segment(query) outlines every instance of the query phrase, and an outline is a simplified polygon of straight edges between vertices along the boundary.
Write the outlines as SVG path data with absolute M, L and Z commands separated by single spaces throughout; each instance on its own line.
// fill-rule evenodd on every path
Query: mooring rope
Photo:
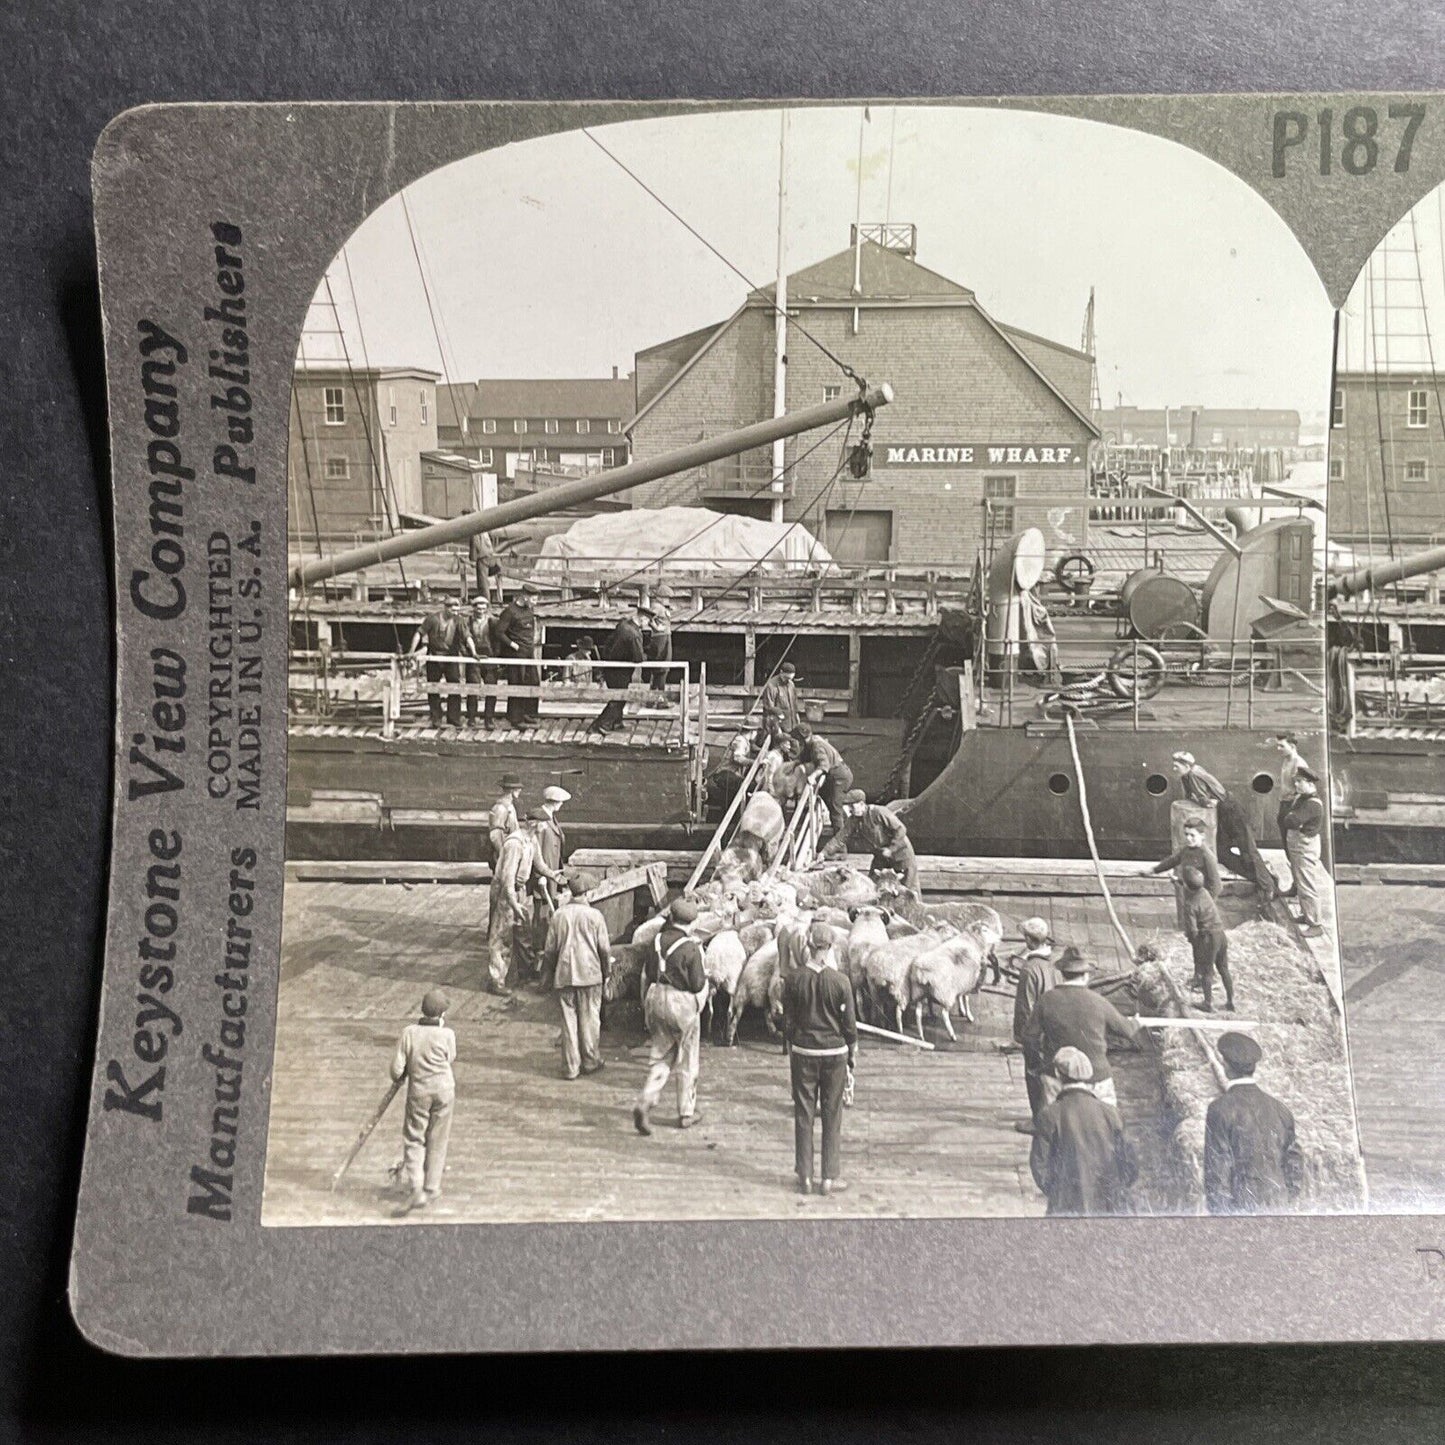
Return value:
M 1117 913 L 1106 881 L 1097 847 L 1089 808 L 1082 764 L 1077 742 L 1073 717 L 1066 714 L 1065 719 L 1072 756 L 1084 827 L 1096 875 L 1111 922 L 1125 948 L 1128 959 L 1132 962 L 1135 957 L 1135 948 Z

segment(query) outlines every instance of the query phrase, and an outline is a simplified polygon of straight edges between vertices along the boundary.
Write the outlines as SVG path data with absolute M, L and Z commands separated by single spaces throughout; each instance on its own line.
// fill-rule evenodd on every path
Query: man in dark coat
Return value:
M 1042 996 L 1060 983 L 1061 978 L 1054 960 L 1049 924 L 1042 917 L 1032 917 L 1023 921 L 1020 927 L 1026 949 L 1011 960 L 1018 976 L 1013 1015 L 1013 1038 L 1022 1047 L 1030 1118 L 1015 1124 L 1016 1132 L 1032 1133 L 1038 1115 L 1045 1103 L 1042 1079 L 1047 1061 L 1025 1044 L 1025 1031 Z
M 449 596 L 443 599 L 441 608 L 424 616 L 411 641 L 407 656 L 413 656 L 424 648 L 426 654 L 425 671 L 428 682 L 461 683 L 461 665 L 455 658 L 471 652 L 470 640 L 459 616 L 457 600 Z M 460 694 L 448 694 L 445 703 L 445 721 L 451 727 L 460 727 L 462 711 Z M 428 703 L 431 725 L 439 728 L 443 721 L 442 699 L 440 692 L 428 691 Z
M 780 737 L 793 734 L 799 724 L 800 712 L 796 688 L 796 670 L 793 663 L 785 661 L 765 684 L 760 693 L 758 704 L 762 717 L 762 727 Z
M 1207 1109 L 1203 1168 L 1206 1205 L 1211 1214 L 1267 1213 L 1289 1211 L 1297 1206 L 1304 1179 L 1303 1159 L 1291 1110 L 1257 1085 L 1253 1077 L 1262 1051 L 1253 1037 L 1232 1031 L 1221 1036 L 1218 1046 L 1228 1077 L 1228 1088 Z
M 1129 1189 L 1137 1177 L 1137 1162 L 1117 1109 L 1095 1097 L 1091 1082 L 1093 1068 L 1085 1052 L 1068 1046 L 1055 1054 L 1052 1067 L 1062 1086 L 1056 1099 L 1039 1112 L 1030 1155 L 1030 1168 L 1036 1183 L 1047 1199 L 1047 1215 L 1110 1215 L 1128 1212 Z
M 1172 766 L 1179 780 L 1185 798 L 1201 806 L 1216 805 L 1216 831 L 1219 859 L 1234 871 L 1254 883 L 1265 903 L 1272 901 L 1280 893 L 1278 881 L 1261 854 L 1246 810 L 1227 790 L 1219 780 L 1197 764 L 1192 754 L 1183 751 L 1172 754 Z
M 823 849 L 824 858 L 844 857 L 851 852 L 869 852 L 872 856 L 870 876 L 890 869 L 901 874 L 904 885 L 916 900 L 921 900 L 921 887 L 917 859 L 904 824 L 890 809 L 878 804 L 868 804 L 864 792 L 853 788 L 842 796 L 843 825 Z
M 819 795 L 829 812 L 833 834 L 839 833 L 843 826 L 843 798 L 854 786 L 854 774 L 840 752 L 829 740 L 814 732 L 807 722 L 801 722 L 798 727 L 801 760 L 811 773 L 819 774 Z
M 604 662 L 641 663 L 645 658 L 642 630 L 636 615 L 621 618 L 603 647 L 601 657 Z M 589 731 L 605 734 L 619 729 L 623 723 L 625 699 L 619 698 L 608 703 L 589 727 Z M 632 668 L 600 668 L 604 684 L 610 689 L 624 691 L 631 685 L 635 674 Z
M 533 662 L 537 633 L 537 619 L 532 602 L 538 590 L 536 584 L 528 581 L 519 595 L 503 608 L 495 627 L 499 656 L 527 660 L 529 665 L 501 669 L 512 687 L 540 688 L 540 672 Z M 507 714 L 509 723 L 522 731 L 537 727 L 540 702 L 538 697 L 516 697 L 509 691 Z

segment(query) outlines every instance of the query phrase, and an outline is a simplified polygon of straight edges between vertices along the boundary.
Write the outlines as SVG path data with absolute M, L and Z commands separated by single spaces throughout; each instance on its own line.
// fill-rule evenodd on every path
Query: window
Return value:
M 495 418 L 484 418 L 481 425 L 483 434 L 488 435 L 495 434 L 497 429 L 497 422 Z
M 841 385 L 825 385 L 823 388 L 823 399 L 825 403 L 839 399 L 841 395 Z
M 493 465 L 493 449 L 489 447 L 479 449 L 479 462 L 484 466 L 489 466 Z
M 429 416 L 428 394 L 423 390 L 419 395 L 420 397 L 420 418 L 423 425 L 428 424 Z
M 328 479 L 345 479 L 349 477 L 349 459 L 344 456 L 328 456 L 325 463 L 325 474 Z
M 590 432 L 590 419 L 578 419 L 575 424 L 577 434 L 586 434 Z
M 1345 394 L 1343 388 L 1336 388 L 1333 395 L 1331 418 L 1331 426 L 1336 428 L 1345 426 Z
M 527 428 L 527 424 L 526 419 L 518 418 L 513 420 L 513 432 L 516 434 L 522 434 L 526 432 Z
M 616 465 L 616 451 L 612 448 L 604 448 L 601 453 L 601 464 L 604 469 L 611 468 Z
M 825 544 L 836 561 L 847 564 L 890 561 L 892 552 L 892 512 L 887 510 L 830 510 L 825 515 Z
M 620 419 L 609 418 L 607 424 L 607 429 L 610 434 L 617 434 L 621 432 L 622 428 Z
M 345 421 L 344 393 L 341 387 L 325 387 L 324 392 L 325 422 L 329 425 L 342 425 Z
M 549 418 L 544 420 L 544 430 L 545 434 L 557 434 L 559 431 L 559 419 Z
M 1411 389 L 1408 394 L 1407 426 L 1414 428 L 1422 428 L 1428 426 L 1428 392 L 1423 389 Z
M 396 427 L 398 420 L 398 412 L 396 398 L 395 388 L 388 388 L 388 422 L 389 426 Z
M 1427 478 L 1427 462 L 1423 460 L 1411 460 L 1406 463 L 1405 479 L 1410 482 L 1425 482 Z
M 1329 466 L 1329 481 L 1336 482 L 1343 480 L 1343 462 L 1342 458 L 1335 457 L 1330 459 Z
M 1012 476 L 987 476 L 984 480 L 984 497 L 991 499 L 1013 499 L 1016 495 L 1016 479 Z M 990 509 L 991 525 L 995 533 L 1010 533 L 1014 530 L 1015 518 L 1015 510 L 1012 505 L 1002 506 L 995 503 Z

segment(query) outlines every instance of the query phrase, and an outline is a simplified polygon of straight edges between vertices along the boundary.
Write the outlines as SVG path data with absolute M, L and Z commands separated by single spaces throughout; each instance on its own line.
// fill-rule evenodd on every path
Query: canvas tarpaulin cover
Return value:
M 665 558 L 670 569 L 734 569 L 760 564 L 763 568 L 800 569 L 830 564 L 832 559 L 823 543 L 801 524 L 778 523 L 697 508 L 670 507 L 656 510 L 638 509 L 580 519 L 565 531 L 545 538 L 537 564 L 537 572 L 559 571 L 569 564 L 583 570 L 608 570 L 610 566 L 629 569 Z

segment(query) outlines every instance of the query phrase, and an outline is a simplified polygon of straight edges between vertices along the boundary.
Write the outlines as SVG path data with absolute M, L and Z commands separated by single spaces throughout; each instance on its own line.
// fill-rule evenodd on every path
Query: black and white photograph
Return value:
M 1337 857 L 1363 898 L 1386 830 L 1432 836 L 1438 757 L 1392 740 L 1431 728 L 1438 480 L 1445 454 L 1425 292 L 1441 287 L 1438 228 L 1416 249 L 1416 303 L 1400 276 L 1415 222 L 1391 235 L 1339 323 L 1311 258 L 1261 193 L 1197 151 L 1133 128 L 1019 109 L 890 104 L 733 109 L 581 127 L 441 165 L 375 207 L 319 277 L 295 357 L 289 414 L 286 882 L 261 1223 L 270 1226 L 1358 1213 L 1380 1204 L 1438 1208 L 1439 1164 L 1403 1179 L 1397 1094 L 1410 1092 L 1389 1033 L 1354 1021 L 1390 997 L 1363 933 L 1342 977 L 1334 904 Z M 1376 401 L 1435 439 L 1418 460 L 1370 428 Z M 1328 751 L 1350 749 L 1350 788 L 1332 787 Z M 1413 549 L 1388 590 L 1365 571 Z M 1376 364 L 1391 326 L 1418 349 Z

